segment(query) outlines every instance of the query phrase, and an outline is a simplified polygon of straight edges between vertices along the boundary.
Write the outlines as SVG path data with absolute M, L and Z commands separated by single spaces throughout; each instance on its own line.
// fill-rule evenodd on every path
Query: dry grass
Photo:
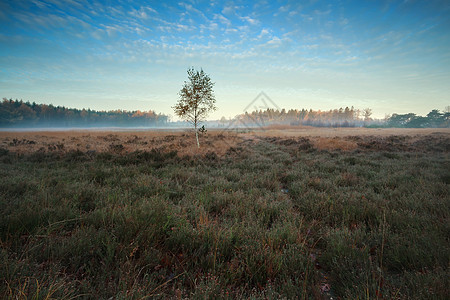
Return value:
M 354 150 L 359 147 L 358 146 L 356 142 L 343 139 L 338 137 L 328 138 L 319 137 L 314 139 L 313 142 L 314 147 L 320 150 L 338 150 L 349 151 Z
M 24 132 L 4 131 L 0 132 L 0 147 L 20 154 L 36 152 L 49 152 L 53 151 L 66 152 L 76 150 L 102 152 L 110 151 L 127 153 L 139 150 L 146 151 L 153 149 L 172 151 L 176 150 L 179 155 L 192 155 L 213 152 L 220 156 L 224 155 L 229 148 L 235 146 L 246 139 L 256 141 L 270 137 L 280 139 L 291 139 L 307 137 L 315 148 L 322 150 L 333 150 L 352 151 L 359 147 L 362 141 L 369 139 L 373 140 L 382 139 L 392 136 L 405 137 L 409 145 L 427 136 L 439 136 L 445 138 L 450 138 L 450 129 L 437 129 L 433 128 L 425 129 L 400 129 L 396 128 L 382 129 L 352 128 L 320 128 L 301 126 L 271 126 L 271 127 L 240 131 L 228 130 L 209 130 L 207 134 L 200 137 L 201 148 L 197 149 L 193 132 L 189 130 L 105 131 L 86 130 L 82 131 L 32 131 Z M 353 138 L 359 136 L 359 141 Z
M 20 154 L 31 153 L 39 151 L 44 152 L 49 152 L 53 151 L 66 152 L 77 150 L 85 151 L 106 152 L 110 151 L 128 153 L 135 151 L 149 151 L 153 149 L 172 151 L 177 151 L 179 155 L 187 155 L 204 154 L 209 152 L 213 152 L 220 156 L 224 154 L 230 147 L 234 147 L 242 139 L 235 132 L 225 132 L 213 131 L 204 136 L 200 136 L 201 149 L 197 149 L 194 136 L 192 131 L 187 130 L 185 131 L 92 131 L 63 131 L 19 132 L 0 132 L 0 147 Z
M 302 130 L 311 130 L 315 128 L 315 127 L 310 126 L 296 125 L 287 125 L 275 124 L 271 124 L 273 125 L 269 125 L 262 128 L 264 130 L 295 130 L 293 131 Z
M 450 128 L 426 128 L 422 129 L 410 128 L 325 128 L 302 126 L 286 126 L 278 128 L 269 127 L 256 131 L 259 135 L 266 136 L 289 137 L 337 137 L 360 136 L 379 136 L 384 137 L 394 135 L 418 136 L 440 133 L 450 135 Z

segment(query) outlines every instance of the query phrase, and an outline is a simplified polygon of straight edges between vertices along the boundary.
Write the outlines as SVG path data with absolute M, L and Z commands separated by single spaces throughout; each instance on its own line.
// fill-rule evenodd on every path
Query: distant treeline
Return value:
M 3 98 L 3 100 L 0 104 L 0 127 L 48 127 L 52 126 L 61 127 L 96 127 L 109 126 L 113 127 L 132 126 L 159 126 L 167 124 L 168 116 L 162 114 L 158 114 L 153 111 L 127 111 L 123 110 L 105 111 L 98 111 L 87 109 L 81 109 L 67 108 L 63 106 L 56 106 L 43 104 L 39 104 Z
M 361 110 L 347 107 L 326 111 L 318 111 L 302 109 L 301 110 L 295 109 L 286 110 L 284 109 L 280 110 L 270 109 L 248 112 L 237 117 L 238 121 L 248 125 L 252 124 L 261 125 L 279 124 L 294 125 L 304 125 L 322 127 L 349 127 L 362 126 L 366 123 L 373 121 L 371 118 L 372 111 L 368 108 Z
M 386 119 L 385 127 L 417 128 L 425 128 L 429 127 L 438 128 L 446 128 L 450 127 L 450 112 L 443 113 L 438 110 L 433 110 L 425 116 L 418 116 L 414 113 L 402 114 L 394 114 Z
M 359 127 L 363 126 L 384 127 L 419 128 L 434 127 L 450 127 L 450 112 L 443 113 L 438 110 L 433 110 L 424 117 L 412 113 L 404 114 L 394 114 L 382 120 L 376 120 L 371 118 L 372 110 L 368 108 L 361 110 L 347 107 L 326 111 L 318 111 L 302 109 L 278 110 L 270 109 L 255 111 L 239 115 L 235 120 L 248 126 L 262 126 L 274 124 L 297 125 L 303 125 L 321 127 Z

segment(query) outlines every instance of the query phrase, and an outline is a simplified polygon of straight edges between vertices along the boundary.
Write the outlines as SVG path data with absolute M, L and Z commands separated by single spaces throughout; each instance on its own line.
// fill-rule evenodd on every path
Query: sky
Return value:
M 412 112 L 423 116 L 433 109 L 443 110 L 450 105 L 450 0 L 407 1 L 382 0 L 288 1 L 151 1 L 1 0 L 0 5 L 0 97 L 78 108 L 89 108 L 97 110 L 151 110 L 170 115 L 176 120 L 172 107 L 178 101 L 178 93 L 187 77 L 187 68 L 203 69 L 215 83 L 214 89 L 218 108 L 209 119 L 229 118 L 242 113 L 261 91 L 266 94 L 278 108 L 328 110 L 342 107 L 371 108 L 375 118 L 384 118 L 386 114 Z

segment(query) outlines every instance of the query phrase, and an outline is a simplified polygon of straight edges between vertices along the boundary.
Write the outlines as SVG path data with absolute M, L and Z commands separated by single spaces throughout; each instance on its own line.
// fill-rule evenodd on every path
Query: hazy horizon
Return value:
M 95 110 L 153 110 L 158 113 L 174 116 L 172 108 L 178 98 L 177 94 L 187 77 L 187 67 L 203 68 L 214 82 L 218 110 L 210 115 L 209 119 L 229 118 L 242 113 L 261 91 L 265 92 L 280 109 L 309 109 L 325 111 L 342 107 L 372 108 L 374 118 L 383 118 L 385 114 L 412 112 L 424 116 L 433 109 L 444 110 L 450 103 L 450 34 L 450 4 L 446 1 L 350 1 L 345 3 L 321 1 L 279 1 L 275 4 L 267 1 L 260 1 L 250 4 L 244 1 L 133 2 L 106 1 L 6 1 L 0 2 L 0 85 L 1 97 L 74 108 L 89 108 Z

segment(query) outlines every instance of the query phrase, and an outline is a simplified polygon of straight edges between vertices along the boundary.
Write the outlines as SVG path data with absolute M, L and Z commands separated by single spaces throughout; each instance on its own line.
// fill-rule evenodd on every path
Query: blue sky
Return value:
M 333 1 L 91 1 L 59 0 L 41 1 L 3 0 L 0 4 L 0 96 L 78 108 L 142 110 L 152 110 L 173 115 L 172 108 L 178 98 L 177 94 L 187 77 L 186 70 L 191 66 L 204 69 L 214 81 L 218 110 L 210 118 L 231 117 L 240 113 L 262 90 L 281 108 L 308 108 L 326 110 L 342 107 L 372 108 L 375 117 L 383 118 L 385 114 L 413 112 L 423 115 L 434 109 L 444 110 L 450 103 L 450 2 L 446 0 L 415 1 L 411 0 Z

